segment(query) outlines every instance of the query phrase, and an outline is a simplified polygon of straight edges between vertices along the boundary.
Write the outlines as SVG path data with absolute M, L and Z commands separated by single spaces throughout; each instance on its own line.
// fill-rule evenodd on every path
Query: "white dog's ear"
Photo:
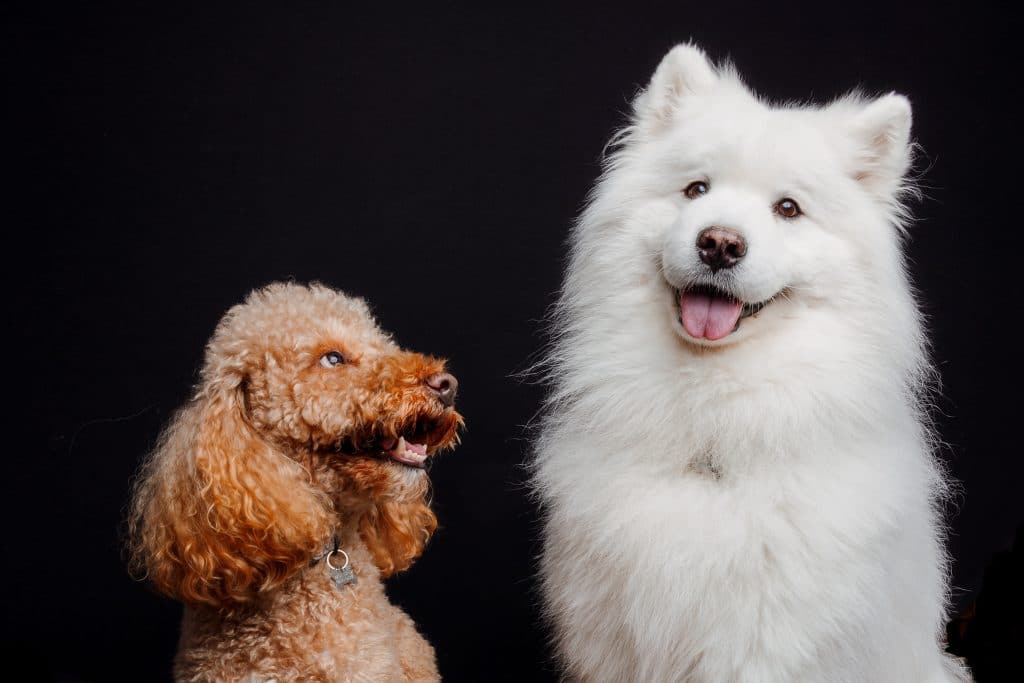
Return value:
M 676 46 L 662 59 L 646 89 L 635 98 L 633 106 L 637 124 L 650 129 L 656 129 L 670 122 L 674 111 L 682 99 L 716 84 L 718 77 L 714 68 L 702 50 L 691 44 L 682 44 Z
M 897 190 L 912 161 L 910 134 L 912 119 L 910 103 L 906 97 L 896 94 L 888 94 L 869 103 L 855 115 L 853 126 L 856 144 L 854 177 L 871 191 L 887 197 Z

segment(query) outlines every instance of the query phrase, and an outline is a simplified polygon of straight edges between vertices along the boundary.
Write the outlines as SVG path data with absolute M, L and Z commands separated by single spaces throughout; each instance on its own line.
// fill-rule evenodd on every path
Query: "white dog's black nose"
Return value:
M 745 255 L 747 251 L 747 246 L 744 238 L 736 231 L 715 226 L 702 230 L 697 238 L 696 245 L 701 261 L 709 266 L 713 272 L 735 266 Z
M 454 376 L 448 373 L 437 373 L 427 378 L 425 381 L 427 385 L 437 396 L 441 403 L 448 407 L 453 407 L 458 387 L 458 381 Z

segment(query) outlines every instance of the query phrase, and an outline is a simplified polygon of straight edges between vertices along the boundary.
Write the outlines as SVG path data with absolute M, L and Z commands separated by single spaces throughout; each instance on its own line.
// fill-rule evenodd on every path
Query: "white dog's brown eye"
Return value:
M 707 182 L 703 181 L 696 181 L 689 184 L 683 191 L 685 196 L 690 199 L 695 199 L 705 194 L 709 191 L 709 186 Z
M 344 364 L 345 360 L 343 355 L 336 351 L 330 351 L 321 356 L 319 363 L 322 366 L 326 368 L 332 368 Z
M 774 207 L 775 212 L 781 216 L 789 219 L 794 218 L 802 214 L 802 212 L 798 204 L 793 200 L 789 198 L 783 198 L 776 203 Z

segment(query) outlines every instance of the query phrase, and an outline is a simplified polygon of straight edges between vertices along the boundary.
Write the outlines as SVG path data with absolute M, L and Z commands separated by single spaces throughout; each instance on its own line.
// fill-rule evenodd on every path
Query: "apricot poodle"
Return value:
M 364 302 L 323 286 L 276 283 L 255 291 L 223 317 L 207 347 L 200 385 L 191 401 L 170 421 L 135 483 L 130 516 L 130 547 L 133 566 L 159 590 L 185 604 L 174 678 L 185 681 L 438 681 L 434 651 L 405 614 L 387 600 L 381 579 L 411 566 L 436 528 L 436 519 L 429 507 L 429 479 L 423 467 L 434 453 L 454 445 L 462 419 L 453 407 L 457 384 L 440 360 L 401 350 L 377 325 Z

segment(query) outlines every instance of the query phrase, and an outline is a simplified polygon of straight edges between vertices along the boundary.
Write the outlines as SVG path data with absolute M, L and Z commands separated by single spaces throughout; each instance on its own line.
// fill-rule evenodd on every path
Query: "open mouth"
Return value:
M 454 426 L 444 419 L 418 419 L 410 426 L 387 434 L 373 436 L 354 442 L 348 438 L 338 444 L 338 451 L 347 455 L 358 455 L 390 460 L 408 467 L 423 469 L 432 454 L 450 442 Z
M 685 289 L 673 288 L 676 305 L 679 311 L 679 319 L 686 332 L 693 338 L 714 341 L 724 338 L 739 329 L 742 320 L 755 315 L 775 299 L 777 295 L 763 301 L 754 303 L 744 302 L 730 293 L 710 285 L 696 285 Z
M 381 443 L 381 454 L 395 461 L 408 466 L 422 468 L 424 467 L 428 456 L 426 443 L 407 442 L 404 436 L 400 436 L 397 440 L 393 439 L 388 439 Z

